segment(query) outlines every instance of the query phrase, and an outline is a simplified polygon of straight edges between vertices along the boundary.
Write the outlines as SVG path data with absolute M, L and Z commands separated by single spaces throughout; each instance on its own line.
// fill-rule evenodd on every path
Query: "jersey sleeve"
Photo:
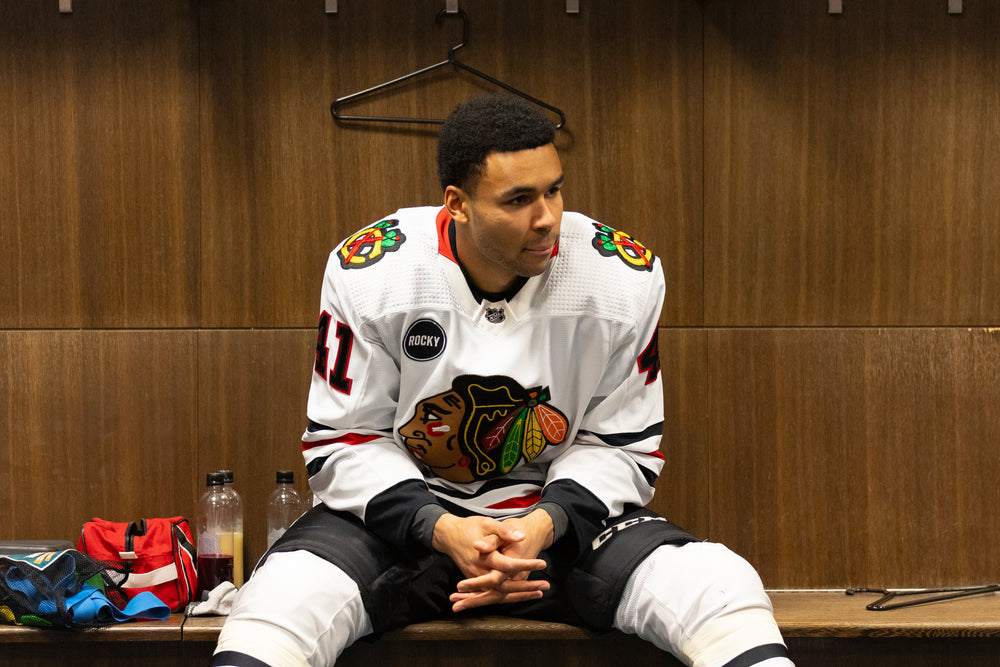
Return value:
M 324 275 L 316 352 L 307 408 L 309 424 L 302 438 L 302 447 L 312 493 L 331 509 L 349 512 L 362 520 L 371 531 L 400 548 L 407 548 L 409 528 L 417 511 L 423 506 L 438 502 L 428 489 L 419 468 L 392 438 L 400 371 L 385 346 L 355 312 L 338 273 L 343 271 L 332 254 Z
M 665 462 L 659 448 L 663 427 L 663 395 L 657 339 L 658 319 L 663 300 L 663 280 L 657 264 L 639 321 L 621 338 L 608 362 L 598 389 L 580 424 L 580 428 L 572 445 L 551 462 L 540 501 L 557 503 L 567 514 L 569 522 L 566 535 L 570 547 L 582 552 L 586 544 L 603 529 L 603 521 L 619 516 L 628 505 L 644 506 L 652 499 L 656 480 Z

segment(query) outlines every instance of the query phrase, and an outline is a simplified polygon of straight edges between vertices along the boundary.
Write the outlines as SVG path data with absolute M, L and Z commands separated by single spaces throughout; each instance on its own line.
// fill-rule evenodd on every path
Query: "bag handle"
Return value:
M 142 518 L 138 524 L 135 522 L 130 522 L 126 528 L 125 535 L 125 552 L 134 552 L 134 537 L 138 536 L 141 537 L 146 535 L 147 531 L 147 526 L 146 519 Z
M 124 550 L 119 552 L 119 557 L 126 561 L 133 560 L 137 558 L 134 547 L 134 538 L 145 536 L 148 528 L 145 517 L 138 524 L 135 522 L 129 522 L 125 529 L 124 538 Z

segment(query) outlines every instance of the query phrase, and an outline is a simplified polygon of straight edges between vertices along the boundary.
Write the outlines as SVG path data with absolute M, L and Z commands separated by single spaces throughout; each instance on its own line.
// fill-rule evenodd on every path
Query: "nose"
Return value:
M 561 218 L 562 208 L 561 198 L 557 196 L 551 199 L 543 197 L 539 199 L 535 216 L 533 218 L 532 227 L 537 230 L 546 231 L 556 226 Z

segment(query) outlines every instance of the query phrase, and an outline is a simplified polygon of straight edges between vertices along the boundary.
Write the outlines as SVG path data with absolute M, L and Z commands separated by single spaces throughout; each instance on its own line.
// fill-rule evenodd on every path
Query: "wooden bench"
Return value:
M 876 596 L 846 596 L 843 591 L 771 591 L 776 618 L 798 667 L 836 665 L 919 666 L 1000 665 L 1000 595 L 990 594 L 888 611 L 867 611 L 864 606 Z M 362 641 L 349 648 L 338 662 L 338 667 L 405 665 L 409 667 L 458 665 L 489 666 L 523 663 L 530 664 L 589 666 L 626 664 L 630 667 L 680 665 L 644 641 L 616 632 L 598 634 L 573 626 L 500 617 L 486 617 L 416 624 L 391 632 L 375 643 Z M 164 621 L 125 624 L 98 630 L 56 631 L 0 625 L 0 665 L 12 667 L 36 667 L 65 664 L 103 666 L 133 665 L 163 666 L 207 664 L 224 619 L 220 617 L 185 617 L 177 614 Z

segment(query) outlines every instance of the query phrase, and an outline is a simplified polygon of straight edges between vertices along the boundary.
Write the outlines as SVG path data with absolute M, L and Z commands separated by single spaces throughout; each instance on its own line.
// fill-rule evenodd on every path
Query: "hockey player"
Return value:
M 270 550 L 240 593 L 220 635 L 213 666 L 332 666 L 341 651 L 362 636 L 471 609 L 571 622 L 636 634 L 697 667 L 791 666 L 760 579 L 750 565 L 722 545 L 700 541 L 645 508 L 663 463 L 659 448 L 664 416 L 656 332 L 665 289 L 658 259 L 635 238 L 576 213 L 563 213 L 563 175 L 551 123 L 529 104 L 508 95 L 472 100 L 454 111 L 442 127 L 437 152 L 444 207 L 403 209 L 349 237 L 330 255 L 322 290 L 316 355 L 302 445 L 312 491 L 319 500 Z

